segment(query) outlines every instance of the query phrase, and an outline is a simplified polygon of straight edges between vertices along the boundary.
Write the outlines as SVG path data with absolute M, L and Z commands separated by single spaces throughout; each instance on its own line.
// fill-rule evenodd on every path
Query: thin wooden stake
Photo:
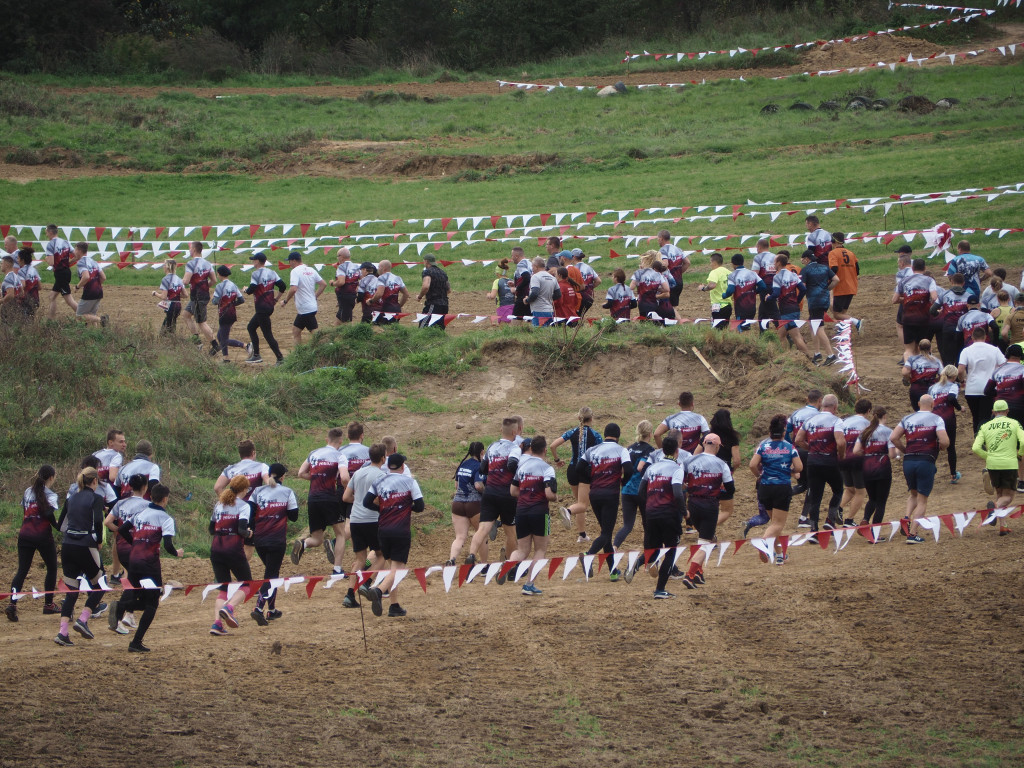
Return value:
M 725 383 L 721 377 L 713 368 L 697 348 L 694 346 L 690 348 L 704 366 L 719 383 Z

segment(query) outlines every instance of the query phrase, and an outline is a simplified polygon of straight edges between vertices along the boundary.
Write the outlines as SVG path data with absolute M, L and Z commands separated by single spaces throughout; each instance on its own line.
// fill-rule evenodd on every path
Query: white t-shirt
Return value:
M 310 314 L 319 311 L 315 292 L 317 284 L 323 280 L 314 268 L 301 264 L 292 268 L 289 285 L 297 287 L 294 299 L 297 314 Z
M 959 364 L 966 366 L 967 374 L 964 392 L 968 396 L 984 395 L 986 386 L 996 368 L 1007 361 L 998 348 L 988 343 L 978 341 L 963 349 L 959 358 Z
M 351 478 L 350 485 L 353 491 L 353 500 L 350 518 L 350 523 L 373 523 L 378 521 L 379 513 L 364 506 L 363 501 L 367 493 L 374 484 L 387 473 L 382 468 L 369 464 L 359 469 Z

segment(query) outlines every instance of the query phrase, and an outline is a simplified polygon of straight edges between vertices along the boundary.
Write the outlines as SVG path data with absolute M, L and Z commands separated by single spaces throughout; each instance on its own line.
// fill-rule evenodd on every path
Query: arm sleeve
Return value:
M 129 522 L 125 522 L 119 527 L 117 532 L 123 538 L 130 543 L 133 543 L 132 524 Z
M 624 463 L 622 466 L 622 486 L 626 485 L 632 477 L 634 473 L 634 469 L 631 463 Z
M 729 283 L 726 289 L 723 293 L 723 298 L 728 298 L 732 296 L 735 288 L 734 284 Z
M 514 475 L 518 467 L 519 459 L 515 457 L 510 457 L 507 461 L 507 469 L 509 473 Z
M 93 531 L 97 542 L 102 542 L 103 532 L 104 528 L 103 523 L 105 516 L 105 503 L 103 497 L 97 495 L 93 509 Z
M 365 496 L 363 502 L 363 506 L 371 510 L 379 512 L 379 507 L 375 500 L 376 497 L 371 490 Z
M 532 286 L 528 296 L 527 301 L 531 303 L 539 297 L 540 293 L 540 289 L 536 286 Z
M 733 494 L 735 493 L 735 483 L 732 479 L 723 484 L 723 488 L 726 493 Z
M 553 299 L 558 300 L 562 298 L 562 293 L 560 287 L 555 287 L 552 295 Z
M 278 290 L 278 291 L 282 293 L 286 291 L 287 287 L 286 283 L 282 279 L 277 280 L 274 285 Z
M 173 537 L 172 535 L 166 535 L 162 538 L 165 551 L 173 556 L 177 556 L 177 550 L 174 544 Z
M 425 506 L 423 498 L 415 499 L 412 504 L 412 510 L 415 512 L 421 512 L 424 510 Z
M 67 501 L 66 498 L 62 507 L 60 516 L 58 517 L 56 528 L 61 529 L 62 528 L 67 514 Z

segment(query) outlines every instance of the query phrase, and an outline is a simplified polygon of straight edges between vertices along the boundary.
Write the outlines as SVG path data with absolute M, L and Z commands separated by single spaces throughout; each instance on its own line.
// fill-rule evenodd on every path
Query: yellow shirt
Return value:
M 722 296 L 727 288 L 728 280 L 731 270 L 727 268 L 724 265 L 711 270 L 708 276 L 707 283 L 715 283 L 717 286 L 709 291 L 711 304 L 727 304 L 732 305 L 732 298 L 727 299 Z

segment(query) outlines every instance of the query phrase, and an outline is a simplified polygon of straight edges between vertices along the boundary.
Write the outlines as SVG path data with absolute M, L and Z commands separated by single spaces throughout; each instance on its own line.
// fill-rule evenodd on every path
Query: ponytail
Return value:
M 588 406 L 584 406 L 579 409 L 577 417 L 580 424 L 581 425 L 593 419 L 593 410 Z
M 938 383 L 943 385 L 947 384 L 951 381 L 955 381 L 958 379 L 959 375 L 958 369 L 952 365 L 946 365 L 941 372 L 940 378 Z
M 885 407 L 881 406 L 874 407 L 873 414 L 868 426 L 860 433 L 860 438 L 862 445 L 866 446 L 868 442 L 871 438 L 879 425 L 882 418 L 886 415 L 887 411 Z
M 84 489 L 98 480 L 98 473 L 96 469 L 92 467 L 86 467 L 81 470 L 76 479 L 80 491 Z
M 468 458 L 473 457 L 479 461 L 484 448 L 483 442 L 475 441 L 470 443 L 466 454 L 459 463 L 455 474 L 454 474 L 452 479 L 456 479 L 458 475 L 458 471 Z
M 55 477 L 55 469 L 50 465 L 42 465 L 33 481 L 31 488 L 39 513 L 44 514 L 53 510 L 45 491 L 46 484 L 51 478 Z
M 249 483 L 247 479 L 244 475 L 237 475 L 231 479 L 227 488 L 222 491 L 218 500 L 225 507 L 234 505 L 237 499 L 245 490 L 249 488 Z

